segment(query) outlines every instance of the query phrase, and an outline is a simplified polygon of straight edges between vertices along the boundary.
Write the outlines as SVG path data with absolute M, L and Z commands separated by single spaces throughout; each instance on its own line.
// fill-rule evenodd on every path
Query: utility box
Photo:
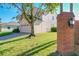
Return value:
M 60 55 L 64 55 L 64 56 L 73 54 L 74 50 L 74 17 L 75 17 L 73 13 L 71 12 L 61 12 L 57 17 L 57 50 L 59 54 Z

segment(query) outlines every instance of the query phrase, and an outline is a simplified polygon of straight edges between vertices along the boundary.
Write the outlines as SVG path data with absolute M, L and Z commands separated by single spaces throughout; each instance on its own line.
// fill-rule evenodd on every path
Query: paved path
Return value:
M 0 37 L 0 40 L 5 40 L 9 39 L 20 36 L 26 35 L 26 33 L 14 33 L 12 34 Z

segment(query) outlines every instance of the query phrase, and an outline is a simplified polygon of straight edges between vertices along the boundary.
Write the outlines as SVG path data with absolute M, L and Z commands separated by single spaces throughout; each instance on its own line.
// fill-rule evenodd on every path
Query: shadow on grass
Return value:
M 40 45 L 29 50 L 24 52 L 24 53 L 17 55 L 18 56 L 26 56 L 24 55 L 29 56 L 30 56 L 36 53 L 37 53 L 42 50 L 46 48 L 55 44 L 56 44 L 56 40 L 52 41 L 50 41 L 41 45 Z
M 60 54 L 56 51 L 51 53 L 47 56 L 79 56 L 77 54 L 73 53 L 72 53 L 69 55 L 62 55 Z
M 58 52 L 56 51 L 51 53 L 47 56 L 59 56 Z
M 6 44 L 12 42 L 18 41 L 24 39 L 24 38 L 25 37 L 13 40 L 0 43 L 0 45 Z

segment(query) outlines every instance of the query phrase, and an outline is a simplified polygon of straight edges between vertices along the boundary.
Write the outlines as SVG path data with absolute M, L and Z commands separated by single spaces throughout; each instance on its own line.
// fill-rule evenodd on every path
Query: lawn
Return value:
M 13 33 L 14 32 L 0 32 L 0 36 L 5 36 Z
M 36 35 L 36 37 L 32 37 L 31 39 L 25 39 L 26 35 L 22 36 L 7 40 L 3 41 L 0 41 L 0 55 L 3 56 L 47 56 L 54 55 L 56 51 L 57 43 L 56 45 L 57 33 L 55 32 L 50 32 L 48 33 L 41 33 Z

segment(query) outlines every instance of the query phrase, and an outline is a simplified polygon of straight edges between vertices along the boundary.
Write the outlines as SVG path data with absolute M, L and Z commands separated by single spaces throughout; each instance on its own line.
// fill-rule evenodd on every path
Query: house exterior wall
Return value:
M 47 14 L 49 15 L 42 15 L 42 21 L 40 22 L 41 21 L 36 21 L 41 24 L 35 24 L 34 28 L 35 26 L 35 33 L 46 32 L 47 32 L 51 31 L 52 23 L 52 14 Z
M 7 29 L 9 28 L 3 28 L 2 27 L 1 32 L 8 32 L 13 31 L 13 28 Z
M 26 26 L 22 25 L 19 27 L 21 33 L 22 32 L 31 33 L 31 31 L 30 26 L 24 25 Z
M 50 13 L 46 15 L 42 15 L 42 20 L 36 20 L 34 24 L 34 29 L 35 33 L 47 32 L 51 31 L 52 23 L 53 19 L 52 21 L 52 15 L 54 15 Z M 20 22 L 20 28 L 19 26 L 20 32 L 22 32 L 31 33 L 31 29 L 28 23 L 25 19 L 22 19 Z
M 16 22 L 7 22 L 9 23 L 5 22 L 7 23 L 1 22 L 0 24 L 1 32 L 9 32 L 13 31 L 13 30 L 18 28 L 18 23 Z
M 53 14 L 53 20 L 52 18 L 53 23 L 52 21 L 52 27 L 57 27 L 57 17 L 56 19 L 57 15 L 55 11 Z
M 20 32 L 32 33 L 31 32 L 31 31 L 30 27 L 28 23 L 25 19 L 23 19 L 18 22 L 20 23 L 19 28 Z
M 17 28 L 17 26 L 1 26 L 1 32 L 10 32 Z M 9 27 L 11 28 L 8 28 Z

